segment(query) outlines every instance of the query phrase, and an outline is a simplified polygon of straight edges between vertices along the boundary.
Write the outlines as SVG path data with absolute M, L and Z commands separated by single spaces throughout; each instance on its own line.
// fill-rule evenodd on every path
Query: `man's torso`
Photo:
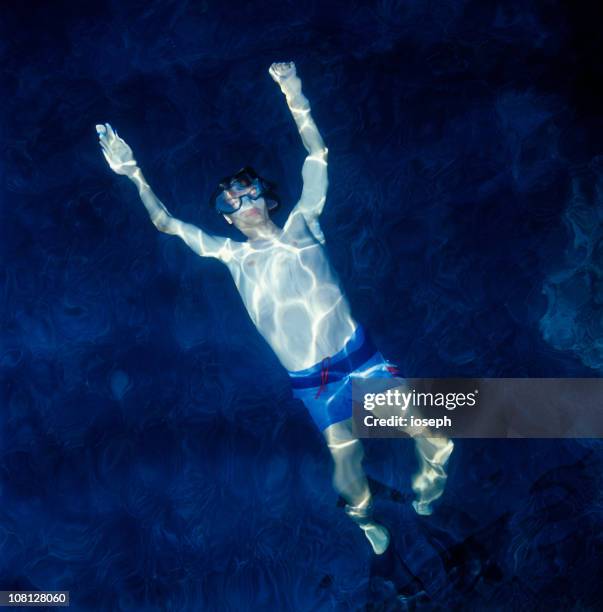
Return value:
M 279 236 L 273 240 L 253 243 L 242 243 L 236 247 L 235 256 L 228 264 L 235 283 L 252 320 L 274 351 L 285 368 L 291 371 L 303 370 L 338 352 L 352 335 L 357 325 L 351 316 L 349 304 L 342 292 L 337 276 L 330 266 L 325 250 L 309 229 L 302 215 L 298 214 L 288 222 Z

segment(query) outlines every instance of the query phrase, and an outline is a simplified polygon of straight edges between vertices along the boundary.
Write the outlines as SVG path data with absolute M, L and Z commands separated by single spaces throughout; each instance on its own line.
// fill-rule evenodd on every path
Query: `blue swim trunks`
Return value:
M 387 361 L 375 347 L 362 327 L 358 326 L 352 336 L 342 350 L 311 367 L 300 371 L 289 371 L 294 396 L 304 402 L 318 428 L 322 431 L 332 424 L 351 418 L 352 414 L 352 379 L 357 378 L 394 377 L 398 375 L 396 366 Z

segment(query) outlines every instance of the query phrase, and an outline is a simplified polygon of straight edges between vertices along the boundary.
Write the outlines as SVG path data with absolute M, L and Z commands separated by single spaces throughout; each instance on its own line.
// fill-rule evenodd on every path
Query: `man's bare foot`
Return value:
M 373 522 L 370 522 L 360 526 L 371 545 L 375 554 L 380 555 L 384 553 L 387 549 L 390 541 L 390 535 L 387 529 L 383 526 Z

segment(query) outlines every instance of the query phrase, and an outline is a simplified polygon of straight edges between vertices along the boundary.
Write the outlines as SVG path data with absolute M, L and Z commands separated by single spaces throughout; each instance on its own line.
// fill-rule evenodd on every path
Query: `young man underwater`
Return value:
M 340 287 L 340 283 L 328 260 L 319 218 L 325 204 L 328 184 L 327 169 L 327 149 L 311 115 L 310 105 L 303 93 L 294 63 L 273 63 L 268 71 L 283 92 L 307 153 L 302 169 L 303 187 L 300 199 L 289 215 L 283 229 L 274 224 L 268 212 L 278 205 L 269 185 L 249 167 L 221 182 L 212 199 L 214 208 L 248 239 L 243 242 L 208 234 L 196 226 L 174 218 L 150 188 L 136 162 L 131 149 L 108 124 L 96 126 L 103 154 L 112 170 L 129 178 L 134 183 L 154 225 L 162 232 L 179 236 L 197 255 L 217 258 L 228 267 L 251 319 L 289 374 L 294 396 L 302 400 L 325 438 L 334 462 L 334 487 L 346 502 L 345 512 L 364 532 L 376 554 L 384 553 L 391 539 L 388 530 L 373 519 L 371 492 L 362 467 L 363 449 L 361 442 L 353 433 L 351 387 L 353 378 L 392 377 L 395 369 L 375 348 L 363 328 L 352 318 L 350 306 Z M 442 495 L 446 480 L 445 466 L 453 448 L 452 441 L 445 438 L 414 437 L 420 466 L 411 483 L 416 496 L 413 506 L 420 515 L 432 514 L 431 503 Z

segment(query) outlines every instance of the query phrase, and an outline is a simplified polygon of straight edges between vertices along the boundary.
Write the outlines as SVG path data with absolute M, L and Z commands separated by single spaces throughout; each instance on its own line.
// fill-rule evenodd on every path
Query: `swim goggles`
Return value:
M 250 168 L 246 167 L 233 176 L 222 180 L 220 182 L 213 199 L 214 206 L 219 213 L 226 214 L 231 214 L 239 210 L 242 205 L 242 198 L 246 196 L 252 200 L 256 200 L 267 191 L 267 187 L 263 180 Z

